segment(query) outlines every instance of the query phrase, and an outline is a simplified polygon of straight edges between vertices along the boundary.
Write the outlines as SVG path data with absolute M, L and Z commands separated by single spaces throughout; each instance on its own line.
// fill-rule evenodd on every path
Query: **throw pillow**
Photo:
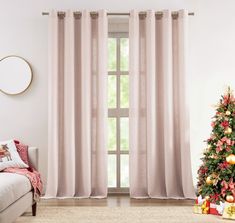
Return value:
M 19 155 L 17 151 L 17 149 L 15 145 L 14 140 L 7 140 L 9 141 L 4 141 L 0 142 L 0 171 L 1 171 L 6 168 L 12 167 L 23 168 L 28 168 L 28 165 L 22 161 L 22 160 Z

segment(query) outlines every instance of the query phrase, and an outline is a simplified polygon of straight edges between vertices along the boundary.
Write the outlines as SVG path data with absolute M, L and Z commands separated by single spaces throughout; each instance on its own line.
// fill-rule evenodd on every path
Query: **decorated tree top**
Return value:
M 202 160 L 202 164 L 198 171 L 198 195 L 202 195 L 202 197 L 210 196 L 210 202 L 217 202 L 226 200 L 232 203 L 235 199 L 235 142 L 235 99 L 232 92 L 229 87 L 225 94 L 221 96 L 220 102 L 216 105 L 216 113 L 212 120 L 211 127 L 212 125 L 212 132 L 209 139 L 206 140 L 207 146 L 203 154 Z

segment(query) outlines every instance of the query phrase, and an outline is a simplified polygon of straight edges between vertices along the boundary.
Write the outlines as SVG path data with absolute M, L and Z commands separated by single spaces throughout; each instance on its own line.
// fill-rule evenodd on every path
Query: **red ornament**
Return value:
M 223 121 L 221 124 L 222 127 L 225 128 L 229 126 L 229 122 L 227 121 Z

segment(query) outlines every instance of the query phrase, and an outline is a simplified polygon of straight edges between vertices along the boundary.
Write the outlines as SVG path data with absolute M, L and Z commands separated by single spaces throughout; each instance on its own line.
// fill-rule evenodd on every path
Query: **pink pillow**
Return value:
M 23 162 L 29 166 L 29 162 L 28 151 L 28 146 L 23 144 L 18 141 L 14 140 L 17 150 L 17 151 L 19 154 L 19 155 Z

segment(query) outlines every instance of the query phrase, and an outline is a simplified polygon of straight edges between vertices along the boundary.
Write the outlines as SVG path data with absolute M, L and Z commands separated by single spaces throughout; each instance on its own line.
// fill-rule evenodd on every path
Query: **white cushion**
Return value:
M 0 212 L 7 208 L 10 205 L 30 191 L 32 190 L 31 184 L 29 180 L 26 176 L 20 175 L 18 174 L 1 172 L 0 175 Z
M 9 141 L 4 141 L 0 142 L 0 171 L 6 168 L 10 167 L 27 168 L 28 168 L 28 165 L 25 164 L 20 157 L 17 151 L 17 149 L 15 145 L 14 140 L 7 140 Z M 6 145 L 6 150 L 5 148 Z

